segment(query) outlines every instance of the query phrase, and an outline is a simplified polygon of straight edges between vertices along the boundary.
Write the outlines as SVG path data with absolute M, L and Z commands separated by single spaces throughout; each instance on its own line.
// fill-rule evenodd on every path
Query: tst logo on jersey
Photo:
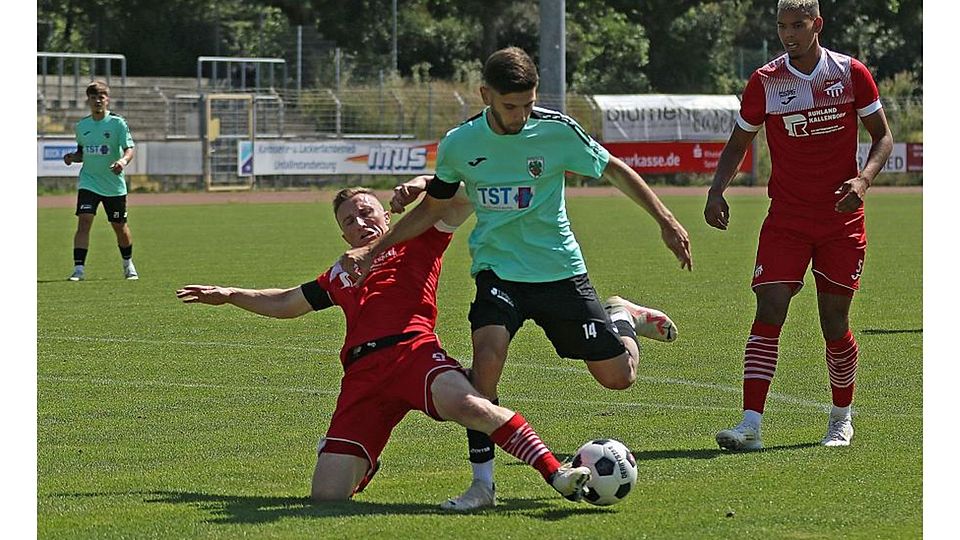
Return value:
M 782 117 L 788 135 L 792 137 L 805 137 L 810 135 L 807 131 L 808 121 L 805 115 L 801 114 L 795 114 L 793 115 L 787 115 Z
M 533 186 L 506 186 L 504 187 L 477 187 L 477 198 L 480 205 L 484 208 L 493 210 L 504 211 L 524 209 L 530 206 L 535 193 Z
M 105 145 L 90 145 L 84 146 L 83 153 L 87 155 L 109 155 L 109 146 Z

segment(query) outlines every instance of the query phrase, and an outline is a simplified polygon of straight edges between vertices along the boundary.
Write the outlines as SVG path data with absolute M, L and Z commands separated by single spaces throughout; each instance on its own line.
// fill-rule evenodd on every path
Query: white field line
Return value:
M 38 336 L 38 341 L 48 340 L 55 341 L 118 343 L 124 343 L 154 345 L 165 345 L 245 349 L 282 350 L 302 352 L 317 354 L 330 354 L 335 356 L 339 355 L 339 350 L 270 344 L 252 344 L 232 342 L 224 342 L 177 340 L 156 340 L 137 338 L 123 338 L 84 336 Z
M 237 391 L 335 394 L 339 391 L 307 387 L 243 386 L 203 383 L 62 377 L 43 375 L 37 379 L 59 382 L 110 385 L 217 389 Z M 285 350 L 337 356 L 340 350 L 266 344 L 250 344 L 227 342 L 172 340 L 153 340 L 137 338 L 118 338 L 87 336 L 38 336 L 38 340 L 117 343 L 131 343 L 155 345 L 210 347 L 228 347 L 240 349 Z M 536 398 L 520 396 L 511 396 L 509 401 L 539 403 L 560 403 L 593 406 L 607 406 L 642 407 L 679 410 L 740 411 L 740 407 L 731 407 L 636 401 L 614 401 Z M 638 380 L 653 384 L 676 385 L 720 391 L 724 393 L 741 395 L 742 387 L 673 378 L 638 376 Z M 831 404 L 779 393 L 771 392 L 768 396 L 768 400 L 796 406 L 802 409 L 815 409 L 822 412 L 830 412 Z M 558 371 L 582 374 L 587 370 L 582 366 L 545 366 L 533 363 L 513 362 L 508 361 L 507 366 L 539 370 Z M 923 413 L 882 413 L 884 417 L 898 417 L 921 418 Z

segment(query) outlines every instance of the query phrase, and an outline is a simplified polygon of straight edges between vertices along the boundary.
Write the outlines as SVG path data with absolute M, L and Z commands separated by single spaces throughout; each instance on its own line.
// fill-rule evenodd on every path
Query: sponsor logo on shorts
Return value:
M 852 280 L 856 280 L 860 278 L 862 272 L 863 266 L 863 259 L 859 259 L 857 265 L 856 271 L 850 276 Z
M 511 298 L 503 291 L 493 286 L 490 291 L 491 295 L 503 301 L 512 307 L 515 307 L 515 305 Z
M 81 204 L 80 206 L 80 210 L 89 210 L 93 208 L 94 207 L 90 204 Z
M 761 265 L 757 265 L 754 272 L 754 278 L 757 278 L 761 276 L 763 272 L 763 266 Z

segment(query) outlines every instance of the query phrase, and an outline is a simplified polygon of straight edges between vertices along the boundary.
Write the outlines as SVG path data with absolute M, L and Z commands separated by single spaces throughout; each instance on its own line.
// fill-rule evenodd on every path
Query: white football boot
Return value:
M 447 500 L 440 504 L 440 508 L 444 510 L 463 512 L 471 511 L 489 507 L 494 507 L 496 504 L 495 485 L 478 480 L 474 480 L 466 491 L 461 495 Z
M 678 332 L 675 323 L 664 313 L 658 310 L 638 305 L 628 301 L 618 296 L 612 296 L 603 302 L 603 307 L 612 318 L 613 314 L 618 311 L 623 310 L 631 319 L 635 328 L 637 335 L 663 342 L 672 342 L 677 338 Z
M 854 432 L 851 417 L 833 417 L 831 416 L 828 423 L 827 433 L 820 443 L 824 446 L 831 447 L 846 446 L 850 445 Z
M 132 259 L 123 259 L 123 266 L 124 278 L 128 280 L 138 280 L 139 278 L 138 274 L 132 261 Z
M 716 440 L 720 448 L 730 450 L 759 450 L 763 448 L 760 427 L 742 421 L 740 424 L 732 428 L 721 431 L 716 435 Z
M 85 279 L 84 266 L 78 264 L 75 268 L 72 274 L 68 278 L 69 281 L 81 281 Z
M 551 476 L 550 481 L 551 486 L 563 496 L 567 499 L 576 502 L 580 501 L 583 497 L 585 489 L 585 485 L 591 478 L 591 472 L 589 468 L 584 466 L 578 467 L 574 467 L 569 463 L 565 463 Z

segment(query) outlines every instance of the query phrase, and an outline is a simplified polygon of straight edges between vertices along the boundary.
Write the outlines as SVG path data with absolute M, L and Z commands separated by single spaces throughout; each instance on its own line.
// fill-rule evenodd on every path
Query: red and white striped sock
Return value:
M 491 440 L 505 451 L 530 465 L 539 471 L 545 480 L 549 481 L 551 476 L 560 468 L 561 464 L 553 455 L 533 429 L 519 413 L 515 413 L 512 418 L 489 435 Z
M 854 390 L 859 349 L 856 341 L 849 329 L 846 334 L 838 340 L 826 342 L 826 357 L 832 394 L 833 404 L 838 407 L 847 407 L 852 403 Z
M 778 358 L 779 340 L 781 326 L 768 324 L 758 321 L 754 321 L 745 349 L 744 360 L 743 385 L 743 409 L 763 413 L 766 399 L 776 368 Z

